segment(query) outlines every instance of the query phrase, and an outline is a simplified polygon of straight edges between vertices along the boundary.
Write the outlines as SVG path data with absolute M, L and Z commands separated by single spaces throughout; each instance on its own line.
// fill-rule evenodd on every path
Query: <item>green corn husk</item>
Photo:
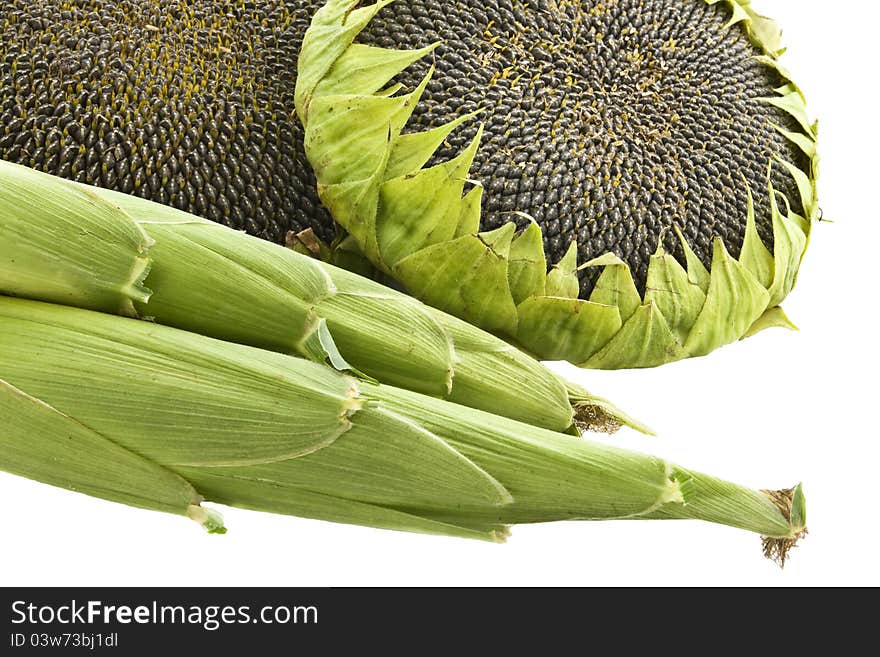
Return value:
M 781 559 L 805 529 L 804 503 L 800 487 L 788 495 L 753 491 L 643 455 L 564 435 L 414 392 L 362 380 L 310 361 L 144 322 L 52 304 L 0 297 L 0 409 L 4 422 L 0 435 L 0 467 L 10 472 L 122 503 L 191 516 L 215 532 L 223 529 L 217 516 L 199 507 L 201 499 L 259 510 L 376 527 L 501 541 L 509 524 L 579 519 L 690 518 L 725 524 L 765 535 L 765 551 Z
M 649 263 L 645 295 L 639 293 L 627 265 L 613 253 L 579 264 L 575 245 L 548 271 L 540 229 L 534 222 L 517 235 L 514 223 L 480 233 L 480 185 L 465 193 L 468 174 L 481 134 L 455 159 L 424 168 L 447 135 L 471 115 L 420 133 L 403 131 L 433 72 L 412 92 L 400 95 L 392 81 L 398 73 L 433 50 L 395 50 L 355 44 L 356 37 L 382 8 L 394 1 L 329 0 L 314 16 L 301 48 L 295 97 L 297 112 L 305 128 L 305 152 L 316 173 L 321 201 L 373 265 L 423 301 L 509 339 L 544 360 L 566 360 L 585 368 L 612 369 L 650 367 L 703 354 L 770 327 L 794 328 L 779 305 L 794 286 L 814 222 L 820 217 L 816 185 L 818 174 L 817 125 L 809 120 L 804 95 L 777 60 L 782 52 L 778 25 L 753 11 L 750 0 L 704 0 L 711 5 L 723 1 L 732 11 L 727 29 L 743 30 L 761 54 L 755 60 L 777 72 L 783 82 L 773 97 L 760 99 L 789 113 L 800 125 L 797 133 L 776 128 L 807 156 L 804 171 L 790 161 L 774 161 L 795 180 L 805 216 L 799 216 L 767 178 L 774 238 L 773 253 L 760 241 L 752 210 L 745 218 L 745 238 L 739 260 L 732 258 L 722 240 L 716 238 L 710 270 L 706 269 L 680 233 L 687 268 L 660 247 Z M 578 269 L 595 266 L 603 270 L 588 300 L 578 298 Z
M 0 160 L 0 293 L 142 318 L 224 340 L 305 357 L 340 369 L 357 371 L 380 381 L 478 408 L 557 431 L 574 431 L 575 423 L 646 429 L 604 400 L 562 380 L 538 362 L 491 334 L 363 277 L 175 209 L 119 193 L 80 185 Z

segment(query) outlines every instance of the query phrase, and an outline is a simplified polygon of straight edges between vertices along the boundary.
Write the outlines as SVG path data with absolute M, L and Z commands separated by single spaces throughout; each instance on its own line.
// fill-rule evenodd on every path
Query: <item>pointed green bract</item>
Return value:
M 544 357 L 553 360 L 569 360 L 579 364 L 584 362 L 610 341 L 622 327 L 620 312 L 617 307 L 579 299 L 546 297 L 532 297 L 522 302 L 517 308 L 520 321 L 518 339 L 525 348 L 534 353 L 542 353 Z
M 790 209 L 786 217 L 781 213 L 778 205 L 777 196 L 772 185 L 769 185 L 774 231 L 774 237 L 776 241 L 774 251 L 774 274 L 773 281 L 769 289 L 770 306 L 776 306 L 785 298 L 794 285 L 801 259 L 807 244 L 808 236 L 801 231 Z
M 459 126 L 474 117 L 478 113 L 470 113 L 462 116 L 448 123 L 423 132 L 402 134 L 395 143 L 389 159 L 386 171 L 386 180 L 418 172 L 428 161 L 431 155 L 443 142 L 446 137 Z
M 513 238 L 509 255 L 510 260 L 508 270 L 509 285 L 514 301 L 517 305 L 530 298 L 544 296 L 546 291 L 546 279 L 547 267 L 541 242 L 542 238 L 540 229 L 535 222 L 530 222 L 527 228 Z
M 766 311 L 752 326 L 746 333 L 746 337 L 756 334 L 764 330 L 777 327 L 792 330 L 798 330 L 798 328 L 786 315 L 780 306 L 776 306 Z
M 381 186 L 379 199 L 380 205 L 377 218 L 377 235 L 379 246 L 387 262 L 398 262 L 412 253 L 411 248 L 416 243 L 430 245 L 448 241 L 454 237 L 457 226 L 443 220 L 451 212 L 459 212 L 465 180 L 478 144 L 478 136 L 469 148 L 451 161 L 417 172 L 388 180 Z
M 316 88 L 315 95 L 322 96 L 331 96 L 335 94 L 344 94 L 352 86 L 372 90 L 368 93 L 380 92 L 398 72 L 427 55 L 436 48 L 437 44 L 418 50 L 406 51 L 379 48 L 353 43 L 341 56 L 325 77 L 321 79 Z M 347 75 L 343 78 L 338 77 L 339 71 L 345 71 Z
M 718 344 L 726 344 L 742 337 L 760 316 L 768 306 L 769 294 L 746 269 L 728 254 L 719 237 L 715 239 L 710 281 L 705 303 L 689 334 L 685 347 L 688 353 L 695 355 L 706 355 Z
M 676 228 L 676 232 L 682 247 L 685 257 L 688 280 L 693 284 L 699 287 L 704 293 L 708 292 L 710 278 L 710 274 L 693 250 L 680 230 Z
M 684 269 L 673 256 L 661 250 L 651 258 L 646 286 L 645 301 L 653 305 L 665 319 L 670 330 L 681 345 L 685 342 L 689 333 L 706 301 L 706 295 L 700 287 L 690 282 Z
M 560 263 L 546 263 L 539 228 L 532 224 L 514 238 L 510 249 L 483 249 L 479 218 L 479 187 L 467 193 L 465 163 L 470 163 L 478 138 L 461 155 L 446 163 L 421 171 L 445 136 L 468 116 L 423 133 L 402 134 L 400 120 L 413 110 L 399 104 L 416 102 L 427 79 L 409 96 L 397 96 L 384 88 L 394 75 L 426 53 L 422 51 L 400 51 L 397 55 L 354 43 L 357 34 L 386 2 L 365 6 L 350 15 L 351 1 L 330 0 L 315 18 L 303 44 L 296 95 L 298 114 L 305 127 L 308 157 L 317 172 L 319 194 L 338 224 L 352 235 L 367 258 L 380 270 L 393 276 L 415 297 L 525 347 L 538 357 L 568 360 L 586 367 L 648 367 L 691 356 L 699 356 L 748 335 L 764 313 L 777 306 L 792 289 L 813 221 L 818 220 L 816 125 L 809 120 L 803 95 L 777 60 L 782 51 L 777 24 L 753 11 L 749 0 L 705 0 L 712 5 L 722 1 L 732 12 L 726 29 L 743 30 L 761 53 L 756 60 L 778 72 L 783 82 L 773 97 L 761 99 L 793 117 L 800 131 L 779 130 L 809 157 L 808 170 L 802 171 L 790 162 L 780 162 L 796 181 L 806 217 L 779 211 L 774 189 L 768 192 L 774 205 L 772 254 L 757 235 L 752 204 L 748 213 L 743 248 L 736 266 L 729 256 L 718 260 L 724 272 L 708 272 L 684 240 L 685 268 L 660 253 L 649 262 L 646 293 L 640 294 L 626 265 L 611 253 L 585 264 L 578 263 L 574 244 Z M 561 302 L 579 297 L 578 269 L 587 266 L 604 267 L 589 299 L 594 305 Z M 607 333 L 614 316 L 599 307 L 615 306 L 627 342 Z M 537 268 L 550 264 L 549 273 L 541 280 Z M 598 328 L 585 318 L 597 314 Z M 766 322 L 764 327 L 786 324 Z
M 572 243 L 562 260 L 551 268 L 546 277 L 545 290 L 545 296 L 552 297 L 577 299 L 579 292 L 579 281 L 577 277 L 577 252 L 576 243 Z
M 751 6 L 751 0 L 705 0 L 708 4 L 713 5 L 719 2 L 723 2 L 731 8 L 732 17 L 728 24 L 728 28 L 737 25 L 742 27 L 754 43 L 771 57 L 775 58 L 782 54 L 781 39 L 781 31 L 774 21 L 757 13 Z
M 303 357 L 368 378 L 478 407 L 561 432 L 573 427 L 573 411 L 564 382 L 548 369 L 499 338 L 378 283 L 290 250 L 193 216 L 179 210 L 115 192 L 83 186 L 6 162 L 0 162 L 0 263 L 0 289 L 30 298 L 130 315 L 224 340 Z M 513 227 L 508 227 L 477 240 L 480 253 L 510 253 Z M 133 298 L 118 291 L 127 289 L 132 263 L 142 267 L 144 293 Z M 70 289 L 73 295 L 58 297 L 58 289 Z M 83 206 L 77 202 L 84 194 L 93 201 Z M 516 310 L 511 300 L 509 317 L 515 320 Z M 54 202 L 43 202 L 48 193 Z M 75 272 L 89 272 L 77 279 Z
M 428 304 L 469 320 L 490 331 L 510 334 L 516 331 L 517 315 L 508 280 L 507 264 L 514 226 L 509 225 L 497 231 L 465 236 L 440 244 L 427 247 L 405 258 L 393 267 L 396 276 L 414 281 L 409 291 Z
M 635 356 L 641 367 L 652 367 L 683 358 L 685 353 L 667 324 L 662 314 L 653 302 L 638 308 L 615 336 L 599 351 L 586 362 L 584 366 L 602 369 L 621 369 L 630 366 L 632 357 L 636 348 Z
M 590 296 L 592 302 L 619 308 L 621 319 L 625 324 L 641 304 L 641 299 L 631 276 L 627 265 L 618 257 L 613 254 L 608 254 L 588 263 L 587 266 L 603 266 L 604 268 Z
M 739 260 L 740 264 L 748 270 L 765 289 L 770 288 L 773 283 L 775 265 L 773 256 L 761 241 L 757 231 L 755 217 L 753 197 L 750 189 L 748 189 L 748 213 L 746 230 Z
M 384 5 L 390 4 L 391 0 L 381 0 L 365 8 L 355 9 L 361 0 L 343 0 L 327 4 L 315 13 L 309 30 L 305 35 L 298 61 L 297 84 L 295 91 L 295 103 L 298 111 L 309 107 L 315 88 L 333 65 L 349 48 L 358 34 Z
M 551 431 L 419 393 L 365 381 L 317 363 L 140 321 L 63 306 L 0 296 L 0 409 L 6 422 L 0 434 L 0 469 L 133 505 L 187 515 L 218 531 L 217 516 L 197 505 L 204 499 L 248 508 L 393 529 L 502 541 L 510 524 L 554 521 L 680 517 L 709 520 L 763 534 L 769 540 L 792 542 L 802 533 L 805 515 L 802 495 L 792 495 L 790 508 L 778 505 L 785 495 L 761 493 L 675 466 L 661 459 Z

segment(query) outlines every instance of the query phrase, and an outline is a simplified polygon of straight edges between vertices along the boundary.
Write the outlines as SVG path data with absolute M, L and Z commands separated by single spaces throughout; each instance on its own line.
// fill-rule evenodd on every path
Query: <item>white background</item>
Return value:
M 878 294 L 875 288 L 880 261 L 877 94 L 875 88 L 880 11 L 875 3 L 808 0 L 756 0 L 757 8 L 781 22 L 789 50 L 783 60 L 807 94 L 812 115 L 821 121 L 822 176 L 820 190 L 825 216 L 835 222 L 818 225 L 797 286 L 784 307 L 801 329 L 797 334 L 775 329 L 702 358 L 641 372 L 570 371 L 588 388 L 613 400 L 659 431 L 654 439 L 623 432 L 609 440 L 754 487 L 783 488 L 803 480 L 807 495 L 810 535 L 794 552 L 785 572 L 761 558 L 758 537 L 741 531 L 692 521 L 659 522 L 629 521 L 515 527 L 508 544 L 497 545 L 384 531 L 222 508 L 229 531 L 226 536 L 207 536 L 196 525 L 178 517 L 137 510 L 67 492 L 0 473 L 0 585 L 807 585 L 880 584 L 876 473 L 880 467 L 877 336 Z

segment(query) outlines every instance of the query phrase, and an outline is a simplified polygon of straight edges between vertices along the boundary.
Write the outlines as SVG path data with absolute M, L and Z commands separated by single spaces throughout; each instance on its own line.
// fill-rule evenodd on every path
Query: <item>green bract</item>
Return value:
M 774 246 L 772 254 L 757 235 L 753 206 L 749 210 L 740 258 L 733 258 L 720 238 L 716 238 L 709 271 L 681 235 L 686 267 L 660 248 L 649 261 L 645 294 L 640 294 L 627 265 L 611 253 L 581 264 L 575 244 L 548 272 L 540 228 L 533 223 L 519 233 L 513 223 L 480 233 L 480 184 L 464 194 L 469 169 L 481 135 L 453 160 L 423 168 L 443 141 L 469 115 L 422 133 L 404 133 L 404 129 L 432 74 L 408 94 L 398 94 L 399 85 L 388 86 L 397 74 L 432 50 L 396 51 L 354 43 L 359 33 L 389 0 L 362 7 L 354 0 L 330 0 L 315 16 L 302 44 L 295 104 L 306 131 L 305 150 L 316 173 L 321 200 L 370 262 L 425 302 L 507 338 L 543 359 L 564 359 L 584 367 L 609 369 L 654 366 L 691 356 L 699 356 L 770 326 L 792 326 L 779 306 L 794 285 L 813 222 L 818 219 L 816 125 L 807 118 L 804 96 L 777 61 L 781 50 L 777 25 L 752 11 L 749 0 L 725 0 L 733 13 L 727 29 L 742 29 L 761 51 L 760 62 L 778 72 L 785 82 L 767 102 L 793 116 L 801 129 L 796 133 L 777 128 L 806 155 L 810 165 L 806 172 L 781 159 L 773 165 L 785 168 L 796 182 L 805 216 L 800 216 L 774 187 L 749 192 L 767 194 L 771 205 Z M 598 266 L 602 271 L 588 300 L 578 298 L 578 269 Z
M 494 336 L 408 296 L 341 269 L 175 209 L 119 193 L 81 185 L 0 160 L 0 293 L 151 320 L 217 338 L 301 356 L 391 384 L 475 407 L 557 431 L 575 430 L 572 425 L 591 418 L 613 427 L 625 424 L 645 430 L 610 404 L 561 379 L 538 362 Z
M 805 529 L 805 506 L 800 488 L 776 493 L 754 491 L 639 454 L 554 432 L 413 392 L 365 381 L 314 362 L 141 321 L 59 305 L 0 297 L 0 411 L 4 420 L 0 435 L 0 469 L 122 503 L 191 516 L 212 531 L 223 531 L 219 518 L 199 505 L 203 499 L 253 509 L 377 527 L 501 541 L 509 524 L 570 520 L 687 518 L 707 520 L 764 534 L 766 552 L 780 560 Z

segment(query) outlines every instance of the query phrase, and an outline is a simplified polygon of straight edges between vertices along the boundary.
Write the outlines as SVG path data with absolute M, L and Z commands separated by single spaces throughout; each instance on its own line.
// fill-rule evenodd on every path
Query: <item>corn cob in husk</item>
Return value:
M 753 491 L 646 456 L 560 434 L 425 395 L 364 380 L 300 358 L 221 341 L 159 325 L 58 305 L 0 296 L 0 413 L 5 420 L 0 435 L 0 467 L 9 472 L 122 503 L 190 516 L 214 531 L 223 531 L 217 515 L 200 507 L 202 499 L 254 509 L 377 527 L 499 541 L 507 535 L 507 525 L 576 519 L 687 518 L 708 520 L 763 534 L 770 553 L 787 549 L 804 530 L 804 501 L 799 487 L 787 496 Z
M 478 408 L 557 431 L 574 430 L 573 423 L 614 428 L 622 424 L 648 431 L 604 400 L 562 380 L 537 361 L 490 334 L 366 278 L 172 208 L 114 192 L 77 184 L 0 160 L 0 293 L 152 320 L 216 338 L 309 358 L 342 370 L 353 370 L 386 383 Z
M 612 251 L 586 262 L 579 262 L 575 242 L 558 263 L 546 263 L 540 227 L 534 222 L 518 233 L 514 222 L 481 233 L 480 214 L 481 187 L 478 182 L 465 192 L 481 133 L 456 158 L 434 166 L 424 167 L 447 136 L 471 115 L 423 132 L 405 132 L 406 125 L 429 82 L 433 71 L 410 93 L 400 93 L 394 76 L 435 49 L 395 50 L 355 43 L 357 36 L 390 0 L 364 4 L 354 0 L 330 0 L 313 18 L 301 50 L 296 91 L 297 112 L 306 129 L 305 151 L 316 172 L 320 199 L 348 234 L 346 257 L 353 241 L 375 268 L 399 281 L 408 292 L 428 303 L 511 340 L 543 359 L 564 359 L 582 367 L 608 369 L 649 367 L 705 353 L 772 326 L 793 327 L 779 306 L 794 286 L 813 223 L 820 217 L 815 184 L 818 176 L 817 125 L 808 119 L 804 95 L 777 60 L 782 51 L 777 24 L 755 12 L 748 0 L 705 0 L 709 5 L 724 1 L 731 13 L 727 30 L 742 30 L 757 51 L 756 61 L 781 80 L 781 86 L 761 101 L 778 108 L 798 126 L 794 132 L 775 126 L 808 163 L 801 167 L 780 158 L 769 163 L 790 175 L 799 196 L 801 215 L 773 185 L 769 173 L 766 193 L 772 217 L 773 251 L 763 245 L 756 226 L 752 191 L 745 183 L 749 198 L 742 251 L 735 259 L 720 236 L 714 239 L 710 268 L 703 264 L 679 230 L 684 256 L 682 264 L 660 246 L 650 259 L 644 293 L 639 292 L 628 265 Z M 591 266 L 602 270 L 588 298 L 579 298 L 578 270 Z

